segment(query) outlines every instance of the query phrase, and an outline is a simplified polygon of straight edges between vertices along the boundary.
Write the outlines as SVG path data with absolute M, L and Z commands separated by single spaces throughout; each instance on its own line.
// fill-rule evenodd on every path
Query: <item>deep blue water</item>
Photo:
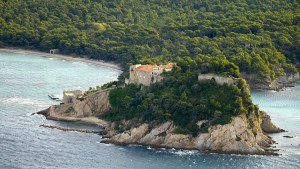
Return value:
M 74 62 L 16 53 L 0 53 L 0 169 L 13 168 L 75 168 L 119 168 L 134 169 L 147 168 L 151 169 L 176 168 L 300 168 L 300 129 L 300 86 L 282 92 L 256 91 L 252 92 L 254 102 L 260 105 L 261 109 L 265 110 L 269 113 L 275 124 L 289 131 L 289 133 L 273 134 L 274 139 L 280 144 L 277 145 L 283 155 L 277 157 L 267 156 L 251 156 L 207 154 L 196 151 L 187 151 L 168 149 L 157 149 L 141 146 L 121 146 L 101 144 L 101 137 L 95 134 L 89 134 L 74 132 L 67 132 L 39 127 L 40 124 L 49 124 L 94 129 L 98 129 L 97 126 L 78 123 L 66 123 L 46 120 L 43 116 L 30 114 L 56 103 L 47 97 L 48 92 L 62 97 L 63 89 L 86 89 L 90 86 L 100 85 L 112 80 L 116 80 L 120 71 L 109 68 L 92 65 L 80 62 Z M 291 139 L 283 138 L 282 135 L 290 135 L 296 137 Z

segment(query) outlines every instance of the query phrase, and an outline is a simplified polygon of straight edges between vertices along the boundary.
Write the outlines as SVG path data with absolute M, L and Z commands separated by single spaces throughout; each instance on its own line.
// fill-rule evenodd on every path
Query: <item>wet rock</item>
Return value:
M 293 136 L 289 136 L 287 135 L 282 137 L 289 138 L 295 138 Z
M 58 126 L 55 126 L 43 124 L 39 126 L 42 127 L 54 129 L 56 129 L 64 131 L 75 131 L 85 133 L 99 133 L 99 131 L 92 130 L 82 129 L 67 128 Z
M 233 118 L 231 123 L 224 125 L 209 126 L 208 133 L 200 133 L 198 136 L 194 137 L 188 134 L 180 134 L 174 133 L 176 126 L 170 121 L 150 127 L 151 125 L 143 124 L 125 131 L 103 141 L 103 143 L 124 144 L 138 144 L 147 145 L 155 147 L 162 147 L 186 149 L 197 149 L 206 152 L 213 152 L 231 154 L 229 153 L 240 154 L 254 154 L 277 155 L 270 146 L 274 141 L 262 132 L 261 126 L 260 126 L 262 119 L 258 119 L 254 124 L 253 128 L 249 128 L 247 121 L 247 118 L 244 114 Z
M 260 113 L 262 120 L 261 127 L 264 132 L 270 133 L 274 133 L 285 132 L 285 130 L 279 128 L 273 124 L 269 115 L 265 112 L 261 111 Z

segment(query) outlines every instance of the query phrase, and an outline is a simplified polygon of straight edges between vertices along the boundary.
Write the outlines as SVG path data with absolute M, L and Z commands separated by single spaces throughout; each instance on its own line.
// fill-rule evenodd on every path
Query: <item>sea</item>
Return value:
M 66 132 L 54 129 L 39 127 L 41 124 L 45 124 L 84 129 L 100 130 L 99 126 L 77 122 L 62 122 L 47 120 L 44 116 L 32 114 L 59 102 L 50 99 L 47 95 L 52 94 L 61 97 L 63 90 L 87 90 L 90 86 L 94 87 L 117 79 L 121 71 L 111 68 L 80 62 L 69 61 L 48 57 L 38 56 L 22 53 L 14 53 L 0 52 L 0 169 L 82 169 L 175 169 L 202 168 L 206 169 L 215 168 L 248 168 L 293 169 L 300 168 L 300 85 L 277 92 L 260 90 L 251 91 L 253 102 L 270 115 L 273 123 L 289 132 L 270 135 L 278 143 L 274 145 L 281 155 L 277 156 L 208 154 L 198 151 L 157 148 L 146 146 L 131 145 L 123 146 L 100 143 L 102 139 L 100 135 L 75 132 Z M 294 138 L 287 138 L 282 136 L 291 136 Z

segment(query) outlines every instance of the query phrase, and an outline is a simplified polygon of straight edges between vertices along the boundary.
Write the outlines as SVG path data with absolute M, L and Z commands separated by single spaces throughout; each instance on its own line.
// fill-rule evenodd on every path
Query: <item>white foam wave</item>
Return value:
M 177 150 L 179 151 L 174 151 L 173 153 L 180 156 L 187 155 L 191 155 L 196 153 L 198 151 L 186 150 Z
M 1 103 L 10 104 L 14 104 L 29 105 L 42 106 L 46 106 L 48 105 L 44 103 L 44 102 L 28 98 L 15 97 L 13 98 L 3 98 L 1 99 L 0 97 L 0 101 Z

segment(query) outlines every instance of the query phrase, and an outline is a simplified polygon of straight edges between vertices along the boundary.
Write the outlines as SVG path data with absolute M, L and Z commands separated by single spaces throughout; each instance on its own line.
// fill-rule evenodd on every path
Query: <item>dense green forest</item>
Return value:
M 115 0 L 28 0 L 0 0 L 0 46 L 10 46 L 47 51 L 53 48 L 58 48 L 62 53 L 84 55 L 93 58 L 120 62 L 125 69 L 129 64 L 142 63 L 165 63 L 169 61 L 175 61 L 177 57 L 189 56 L 194 59 L 200 55 L 225 59 L 238 65 L 241 72 L 254 73 L 263 78 L 268 77 L 274 79 L 279 75 L 297 71 L 295 67 L 300 60 L 300 0 L 294 0 L 209 0 Z
M 171 72 L 164 73 L 165 79 L 158 83 L 153 84 L 149 87 L 142 87 L 131 84 L 124 88 L 118 88 L 110 91 L 109 100 L 113 108 L 100 117 L 117 123 L 125 119 L 138 123 L 149 122 L 147 123 L 155 122 L 160 123 L 171 119 L 176 124 L 178 133 L 188 133 L 196 135 L 200 132 L 205 132 L 210 125 L 221 124 L 225 124 L 231 121 L 231 117 L 243 114 L 247 114 L 255 109 L 251 99 L 249 89 L 244 80 L 240 79 L 236 85 L 218 85 L 213 80 L 203 81 L 199 82 L 197 78 L 198 73 L 207 71 L 211 72 L 220 73 L 224 76 L 230 76 L 239 77 L 239 71 L 237 66 L 229 62 L 225 62 L 221 59 L 213 59 L 215 64 L 207 64 L 208 61 L 206 57 L 198 57 L 194 60 L 189 57 L 186 57 L 177 59 L 177 64 Z M 209 120 L 209 123 L 200 130 L 196 123 L 200 120 Z M 125 129 L 120 128 L 121 131 Z

